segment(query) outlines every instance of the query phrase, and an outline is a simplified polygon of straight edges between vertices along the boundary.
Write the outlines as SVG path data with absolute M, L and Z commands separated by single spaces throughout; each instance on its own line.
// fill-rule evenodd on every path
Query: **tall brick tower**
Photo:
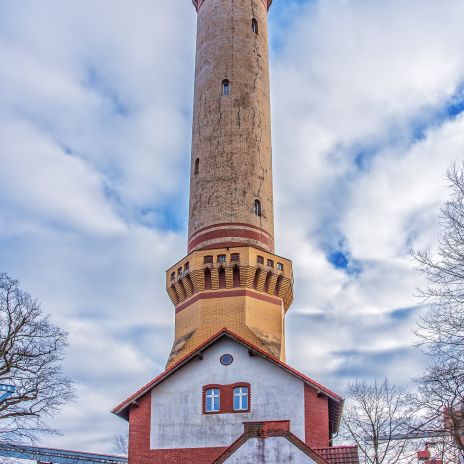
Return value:
M 284 318 L 293 298 L 291 261 L 274 255 L 274 235 L 268 34 L 267 13 L 272 0 L 193 0 L 198 16 L 190 191 L 190 205 L 188 255 L 167 271 L 167 291 L 176 308 L 175 340 L 168 366 L 193 351 L 221 328 L 226 328 L 280 359 L 285 360 Z

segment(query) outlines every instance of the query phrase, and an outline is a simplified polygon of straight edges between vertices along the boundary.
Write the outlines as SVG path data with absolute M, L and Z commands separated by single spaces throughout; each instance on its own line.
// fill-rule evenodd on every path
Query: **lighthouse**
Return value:
M 116 415 L 129 422 L 129 464 L 309 463 L 326 464 L 358 464 L 357 447 L 333 447 L 333 438 L 338 433 L 344 400 L 336 393 L 286 364 L 285 333 L 285 318 L 293 300 L 293 270 L 291 261 L 276 254 L 274 230 L 268 28 L 268 12 L 272 0 L 193 0 L 197 15 L 196 57 L 190 180 L 189 229 L 185 255 L 166 272 L 166 290 L 172 302 L 175 327 L 172 349 L 165 370 L 113 410 Z

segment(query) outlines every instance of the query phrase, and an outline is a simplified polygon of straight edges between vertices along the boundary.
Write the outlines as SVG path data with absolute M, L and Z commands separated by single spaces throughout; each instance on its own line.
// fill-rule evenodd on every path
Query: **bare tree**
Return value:
M 437 253 L 433 254 L 429 250 L 412 252 L 420 270 L 429 282 L 428 286 L 420 291 L 422 298 L 432 305 L 431 313 L 420 322 L 418 333 L 420 343 L 426 352 L 432 356 L 435 360 L 446 363 L 453 363 L 461 369 L 464 360 L 464 213 L 464 163 L 453 165 L 447 172 L 451 194 L 441 211 L 441 232 L 439 238 Z
M 455 457 L 454 461 L 464 460 L 464 373 L 454 361 L 446 365 L 437 363 L 429 366 L 423 377 L 418 380 L 419 395 L 417 399 L 423 421 L 422 430 L 436 437 L 448 437 L 449 441 L 445 439 L 447 455 Z
M 118 434 L 120 435 L 115 435 L 113 441 L 113 449 L 115 453 L 126 456 L 128 455 L 128 448 L 129 450 L 128 441 L 128 436 L 123 434 Z
M 67 334 L 52 324 L 48 317 L 44 315 L 38 302 L 19 288 L 19 282 L 0 272 L 0 383 L 15 387 L 15 392 L 10 396 L 0 401 L 0 442 L 20 442 L 26 439 L 35 441 L 41 433 L 54 433 L 55 431 L 46 424 L 45 419 L 56 414 L 61 406 L 73 398 L 74 394 L 71 382 L 63 372 L 62 364 L 66 344 Z
M 417 382 L 419 391 L 418 404 L 424 418 L 423 429 L 427 432 L 444 437 L 447 453 L 455 456 L 455 460 L 464 459 L 464 240 L 464 163 L 452 165 L 447 174 L 451 194 L 441 211 L 441 227 L 437 252 L 421 251 L 413 253 L 419 269 L 428 280 L 428 287 L 419 291 L 424 301 L 431 304 L 431 309 L 428 315 L 420 321 L 418 330 L 419 344 L 430 359 L 425 373 Z
M 364 381 L 357 381 L 349 385 L 348 392 L 348 402 L 343 421 L 343 434 L 345 438 L 355 441 L 358 446 L 365 463 L 372 464 L 394 464 L 400 462 L 409 462 L 415 459 L 415 450 L 411 449 L 410 442 L 404 437 L 415 428 L 415 408 L 411 396 L 404 387 L 390 385 L 387 379 L 381 383 L 375 382 L 371 385 Z

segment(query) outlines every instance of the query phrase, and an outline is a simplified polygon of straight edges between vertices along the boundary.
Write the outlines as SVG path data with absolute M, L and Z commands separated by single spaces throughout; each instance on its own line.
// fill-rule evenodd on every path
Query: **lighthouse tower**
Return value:
M 333 447 L 333 438 L 338 431 L 343 405 L 343 398 L 285 363 L 285 317 L 293 299 L 292 262 L 275 254 L 274 235 L 268 38 L 268 10 L 272 0 L 193 0 L 198 18 L 190 186 L 190 204 L 187 255 L 166 272 L 166 288 L 175 308 L 175 337 L 166 370 L 114 409 L 113 413 L 129 422 L 129 464 L 271 464 L 275 463 L 316 464 L 358 464 L 357 447 Z
M 274 254 L 274 227 L 268 37 L 267 11 L 271 0 L 194 0 L 198 18 L 190 189 L 190 203 L 188 255 L 167 271 L 167 291 L 176 308 L 175 340 L 169 360 L 168 367 L 190 352 L 223 327 L 228 328 L 281 360 L 285 360 L 284 318 L 293 298 L 291 261 Z

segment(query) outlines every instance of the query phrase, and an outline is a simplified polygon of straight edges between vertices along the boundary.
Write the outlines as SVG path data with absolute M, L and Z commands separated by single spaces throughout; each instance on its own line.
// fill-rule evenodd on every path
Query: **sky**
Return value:
M 190 0 L 21 0 L 0 0 L 0 270 L 20 279 L 22 288 L 38 299 L 55 324 L 70 332 L 65 369 L 74 382 L 80 397 L 51 422 L 63 435 L 43 438 L 41 445 L 111 453 L 114 435 L 127 431 L 127 424 L 109 412 L 112 408 L 164 369 L 174 336 L 174 310 L 164 288 L 164 271 L 185 255 L 193 88 L 196 15 Z M 464 3 L 460 0 L 275 0 L 270 11 L 272 108 L 277 254 L 294 259 L 295 301 L 287 317 L 287 362 L 343 395 L 350 379 L 385 379 L 404 384 L 420 374 L 426 360 L 414 346 L 414 325 L 426 309 L 415 293 L 424 283 L 410 256 L 410 249 L 434 249 L 439 232 L 439 210 L 447 195 L 446 171 L 451 162 L 462 160 L 464 149 Z

